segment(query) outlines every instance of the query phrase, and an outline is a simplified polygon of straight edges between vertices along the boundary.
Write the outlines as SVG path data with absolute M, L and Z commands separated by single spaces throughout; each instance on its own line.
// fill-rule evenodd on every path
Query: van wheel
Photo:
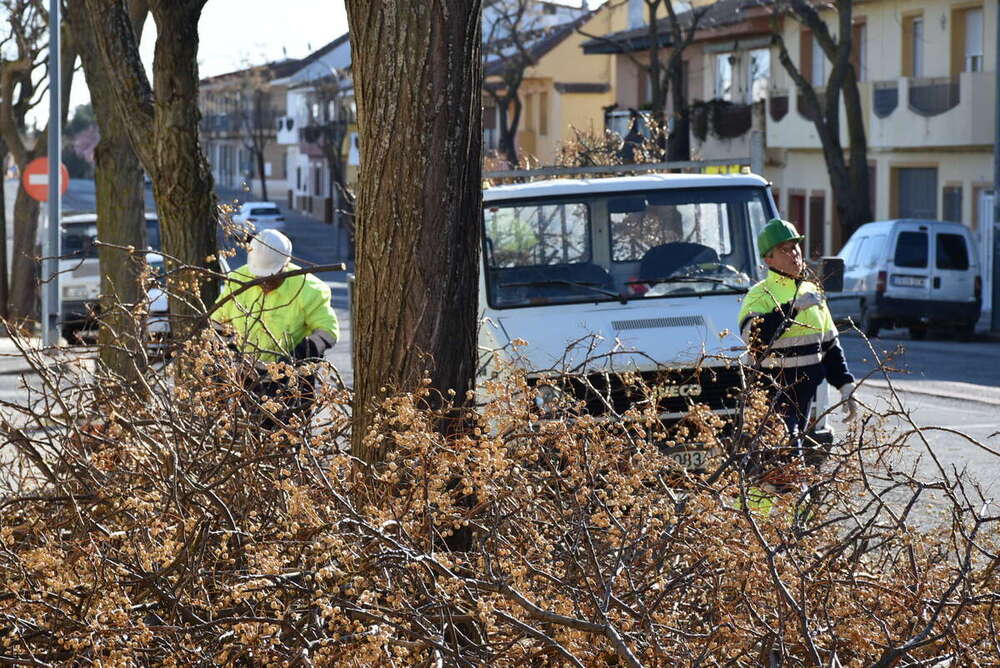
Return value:
M 928 334 L 927 328 L 923 327 L 909 327 L 909 333 L 912 340 L 924 340 Z
M 880 330 L 880 324 L 872 315 L 867 306 L 863 305 L 861 310 L 860 321 L 860 329 L 865 336 L 871 338 L 877 338 Z

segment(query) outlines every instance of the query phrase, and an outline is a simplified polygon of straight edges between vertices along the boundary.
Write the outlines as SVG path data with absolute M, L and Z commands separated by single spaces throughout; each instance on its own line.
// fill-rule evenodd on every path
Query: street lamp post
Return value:
M 60 253 L 61 208 L 61 110 L 60 33 L 60 0 L 50 0 L 49 19 L 49 77 L 48 192 L 47 206 L 48 232 L 45 246 L 43 275 L 45 281 L 42 296 L 42 338 L 45 346 L 53 346 L 58 343 L 59 331 L 59 284 L 58 257 Z

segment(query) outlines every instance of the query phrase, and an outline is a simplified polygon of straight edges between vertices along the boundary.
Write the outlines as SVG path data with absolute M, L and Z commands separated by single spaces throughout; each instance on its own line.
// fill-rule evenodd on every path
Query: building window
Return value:
M 983 71 L 984 54 L 983 37 L 983 12 L 981 8 L 975 8 L 964 11 L 964 25 L 965 29 L 964 42 L 964 72 L 978 72 Z
M 810 81 L 814 87 L 824 87 L 826 82 L 825 67 L 826 56 L 818 40 L 812 39 L 812 59 Z
M 525 95 L 523 112 L 524 118 L 525 130 L 530 131 L 535 131 L 534 112 L 534 95 Z
M 747 79 L 748 102 L 753 103 L 765 99 L 767 95 L 770 67 L 770 49 L 758 49 L 749 52 Z
M 809 196 L 809 206 L 808 241 L 809 257 L 813 259 L 819 258 L 824 254 L 825 210 L 825 194 L 820 193 Z
M 903 76 L 920 78 L 924 76 L 924 21 L 922 15 L 904 16 L 903 23 L 903 36 L 902 72 Z
M 962 187 L 958 185 L 944 187 L 942 194 L 942 202 L 943 208 L 942 215 L 943 221 L 962 222 Z
M 539 135 L 548 135 L 548 92 L 543 92 L 539 94 Z
M 716 55 L 715 86 L 714 97 L 718 99 L 731 101 L 733 97 L 733 89 L 732 85 L 733 81 L 732 72 L 733 55 L 729 53 Z
M 851 61 L 854 67 L 856 75 L 858 81 L 865 81 L 868 79 L 867 66 L 867 28 L 864 22 L 854 23 L 852 30 L 852 48 Z

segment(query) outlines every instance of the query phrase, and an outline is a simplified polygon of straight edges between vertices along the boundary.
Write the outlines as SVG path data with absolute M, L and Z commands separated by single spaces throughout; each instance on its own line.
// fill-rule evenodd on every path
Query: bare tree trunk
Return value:
M 510 164 L 510 169 L 517 169 L 519 164 L 519 157 L 516 142 L 516 137 L 522 106 L 520 99 L 516 95 L 511 99 L 505 99 L 498 101 L 500 134 L 499 141 L 499 149 Z M 513 114 L 510 114 L 509 107 L 513 108 Z
M 200 146 L 198 132 L 198 23 L 205 0 L 153 0 L 148 4 L 158 28 L 153 68 L 153 87 L 149 83 L 139 56 L 135 35 L 121 0 L 86 0 L 103 64 L 115 85 L 116 101 L 135 151 L 152 179 L 160 220 L 170 294 L 171 326 L 174 337 L 186 339 L 196 328 L 196 316 L 206 304 L 214 302 L 218 289 L 217 281 L 208 281 L 197 270 L 175 271 L 179 266 L 217 269 L 217 209 L 211 173 Z
M 40 268 L 38 260 L 37 233 L 40 207 L 37 201 L 29 197 L 23 187 L 19 185 L 14 206 L 14 231 L 11 264 L 11 280 L 9 313 L 11 320 L 20 326 L 27 326 L 27 321 L 37 319 L 38 280 Z
M 268 201 L 268 196 L 265 169 L 263 150 L 255 150 L 259 178 L 261 183 L 262 201 Z
M 0 173 L 0 317 L 6 319 L 9 314 L 9 285 L 8 281 L 9 269 L 7 259 L 7 230 L 5 174 Z M 7 142 L 0 137 L 0 172 L 6 167 L 5 159 L 8 153 Z
M 388 392 L 410 392 L 423 386 L 422 378 L 430 378 L 429 389 L 446 395 L 453 389 L 458 405 L 468 405 L 467 394 L 474 386 L 477 323 L 478 259 L 481 218 L 481 45 L 479 0 L 431 0 L 427 2 L 347 0 L 358 108 L 362 158 L 357 233 L 357 305 L 353 330 L 358 338 L 352 452 L 367 463 L 382 460 L 387 444 L 364 441 L 376 408 Z
M 689 126 L 690 110 L 683 85 L 683 61 L 679 56 L 670 60 L 668 73 L 672 95 L 673 111 L 673 127 L 668 137 L 667 152 L 667 161 L 690 161 L 690 135 Z
M 67 4 L 67 18 L 78 36 L 78 46 L 100 134 L 100 140 L 95 150 L 95 172 L 98 239 L 117 246 L 145 249 L 148 243 L 144 218 L 145 206 L 141 164 L 131 146 L 126 127 L 116 108 L 113 83 L 103 66 L 83 0 L 70 0 Z M 140 353 L 144 342 L 144 328 L 127 308 L 146 299 L 140 278 L 145 266 L 145 257 L 103 245 L 98 249 L 101 269 L 101 325 L 99 333 L 100 359 L 104 366 L 137 390 L 142 386 L 136 382 L 143 371 L 145 356 Z M 145 12 L 136 12 L 133 23 L 136 34 L 140 34 Z

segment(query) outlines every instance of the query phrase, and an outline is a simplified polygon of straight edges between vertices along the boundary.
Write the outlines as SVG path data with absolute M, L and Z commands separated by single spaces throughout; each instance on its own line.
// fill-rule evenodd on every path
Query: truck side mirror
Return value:
M 824 292 L 843 292 L 844 280 L 845 264 L 844 259 L 839 257 L 828 256 L 821 258 L 818 264 L 818 271 Z

